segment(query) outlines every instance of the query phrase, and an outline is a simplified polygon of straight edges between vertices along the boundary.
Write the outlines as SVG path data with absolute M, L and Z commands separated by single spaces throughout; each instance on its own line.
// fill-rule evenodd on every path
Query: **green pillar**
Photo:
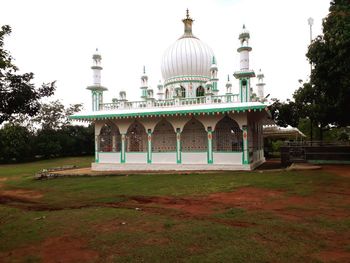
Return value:
M 95 162 L 98 163 L 99 163 L 99 135 L 96 135 L 95 138 Z
M 242 164 L 249 164 L 249 156 L 248 139 L 248 128 L 247 126 L 243 126 L 242 128 L 243 132 L 243 149 L 242 160 Z
M 240 79 L 240 98 L 241 102 L 248 102 L 250 101 L 249 94 L 249 86 L 250 88 L 249 80 L 250 82 L 249 78 L 242 78 L 244 79 Z M 243 85 L 244 84 L 246 85 Z
M 147 136 L 148 147 L 147 148 L 147 163 L 152 163 L 152 133 L 150 129 L 148 129 Z
M 116 136 L 114 133 L 112 136 L 112 152 L 116 152 Z
M 121 157 L 120 161 L 121 163 L 125 163 L 125 159 L 126 145 L 126 136 L 123 132 L 123 134 L 121 134 Z
M 181 132 L 179 128 L 177 128 L 176 131 L 176 160 L 177 164 L 181 164 L 182 161 L 181 156 Z
M 208 143 L 207 158 L 208 164 L 212 164 L 213 162 L 213 151 L 212 136 L 212 132 L 211 127 L 208 127 L 207 135 L 208 137 Z

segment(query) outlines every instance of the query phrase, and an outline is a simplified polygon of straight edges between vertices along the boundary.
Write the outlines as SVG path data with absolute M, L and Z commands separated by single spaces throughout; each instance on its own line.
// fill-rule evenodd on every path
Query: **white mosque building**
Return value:
M 126 91 L 121 91 L 118 98 L 108 103 L 104 102 L 103 93 L 108 88 L 101 86 L 101 54 L 93 54 L 93 84 L 87 88 L 92 93 L 92 110 L 72 115 L 71 119 L 93 122 L 95 127 L 95 160 L 92 164 L 92 170 L 251 170 L 264 162 L 263 145 L 263 124 L 268 115 L 267 105 L 264 101 L 263 73 L 258 73 L 257 96 L 252 92 L 251 79 L 255 77 L 255 73 L 249 66 L 249 54 L 252 49 L 249 45 L 250 33 L 244 26 L 239 36 L 240 44 L 237 50 L 240 55 L 240 69 L 233 74 L 239 83 L 238 94 L 232 93 L 232 86 L 229 77 L 223 92 L 219 93 L 216 61 L 213 50 L 192 33 L 193 20 L 187 11 L 186 18 L 182 20 L 184 24 L 184 34 L 171 45 L 165 52 L 162 59 L 161 70 L 164 82 L 158 84 L 156 96 L 148 84 L 148 77 L 144 69 L 141 79 L 141 101 L 127 101 Z

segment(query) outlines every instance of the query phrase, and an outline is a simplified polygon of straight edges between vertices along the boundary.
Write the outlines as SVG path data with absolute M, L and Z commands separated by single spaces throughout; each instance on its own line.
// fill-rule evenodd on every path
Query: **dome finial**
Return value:
M 227 79 L 228 83 L 230 80 L 230 75 L 228 74 Z
M 145 68 L 145 64 L 143 67 L 143 74 L 146 74 Z
M 186 18 L 185 18 L 182 20 L 184 24 L 185 28 L 184 26 L 184 35 L 181 37 L 193 37 L 192 32 L 192 24 L 194 20 L 190 17 L 189 12 L 188 8 L 187 10 L 186 8 Z
M 245 29 L 246 28 L 244 23 L 243 25 L 243 29 Z

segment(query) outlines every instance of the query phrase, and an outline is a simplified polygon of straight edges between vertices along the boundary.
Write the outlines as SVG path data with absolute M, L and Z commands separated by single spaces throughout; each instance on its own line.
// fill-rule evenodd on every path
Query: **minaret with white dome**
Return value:
M 231 95 L 232 93 L 232 83 L 231 83 L 229 75 L 227 76 L 226 91 L 226 95 Z
M 251 101 L 251 97 L 250 78 L 255 77 L 255 74 L 253 70 L 249 69 L 249 53 L 252 49 L 249 45 L 250 34 L 248 30 L 246 28 L 243 24 L 243 28 L 239 36 L 240 44 L 241 45 L 237 50 L 240 54 L 240 71 L 235 72 L 234 75 L 238 80 L 239 78 L 239 87 L 240 101 L 243 102 L 247 102 Z
M 148 86 L 148 75 L 147 77 L 145 66 L 143 68 L 143 73 L 141 77 L 141 86 L 140 88 L 142 92 L 141 94 L 141 98 L 145 100 L 146 100 L 148 96 L 147 92 Z
M 263 101 L 265 96 L 264 93 L 264 85 L 265 87 L 264 79 L 264 75 L 261 71 L 261 70 L 260 68 L 258 75 L 257 73 L 258 83 L 256 84 L 257 88 L 257 93 L 259 94 L 257 94 L 260 101 Z
M 210 69 L 211 75 L 211 80 L 210 80 L 212 83 L 212 90 L 214 95 L 218 95 L 218 80 L 217 76 L 218 72 L 218 68 L 216 64 L 216 60 L 214 55 L 212 59 L 212 64 Z
M 100 54 L 96 48 L 96 51 L 93 55 L 92 60 L 93 58 L 93 65 L 91 68 L 93 71 L 93 85 L 87 87 L 88 90 L 91 90 L 92 98 L 92 111 L 96 111 L 100 110 L 100 106 L 103 102 L 103 92 L 107 90 L 108 89 L 102 86 L 101 85 L 101 72 L 103 68 L 102 69 L 101 62 L 102 58 Z
M 159 100 L 163 100 L 164 98 L 164 93 L 163 89 L 164 87 L 161 82 L 160 80 L 158 86 L 157 84 L 158 92 L 157 91 L 158 98 Z

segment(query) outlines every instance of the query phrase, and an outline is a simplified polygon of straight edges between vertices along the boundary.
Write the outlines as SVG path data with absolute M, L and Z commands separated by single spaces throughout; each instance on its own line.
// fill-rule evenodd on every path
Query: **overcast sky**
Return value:
M 84 103 L 89 110 L 91 103 L 90 91 L 85 88 L 92 83 L 92 73 L 90 68 L 95 48 L 99 48 L 102 58 L 102 84 L 110 90 L 104 95 L 104 102 L 110 102 L 123 88 L 127 93 L 127 98 L 131 100 L 139 100 L 140 92 L 140 79 L 143 65 L 145 65 L 151 87 L 155 89 L 158 81 L 162 79 L 160 67 L 160 63 L 163 52 L 183 34 L 183 24 L 181 20 L 185 17 L 185 9 L 189 8 L 191 17 L 195 20 L 193 27 L 193 33 L 212 48 L 217 59 L 220 93 L 225 93 L 224 88 L 228 74 L 232 77 L 233 72 L 239 69 L 239 58 L 236 50 L 239 44 L 238 36 L 244 23 L 251 34 L 250 44 L 254 50 L 250 53 L 251 68 L 257 71 L 261 68 L 265 75 L 266 89 L 265 93 L 281 99 L 290 98 L 298 85 L 298 79 L 308 79 L 310 67 L 305 57 L 309 40 L 309 27 L 307 21 L 309 17 L 314 17 L 313 37 L 322 32 L 322 19 L 328 14 L 329 0 L 176 0 L 172 1 L 140 0 L 117 1 L 107 0 L 92 1 L 88 0 L 0 0 L 1 13 L 0 25 L 9 24 L 14 32 L 5 41 L 5 46 L 16 60 L 15 62 L 22 72 L 35 72 L 35 83 L 57 81 L 57 91 L 53 99 L 61 99 L 64 104 Z M 238 93 L 238 82 L 232 79 L 234 91 Z

